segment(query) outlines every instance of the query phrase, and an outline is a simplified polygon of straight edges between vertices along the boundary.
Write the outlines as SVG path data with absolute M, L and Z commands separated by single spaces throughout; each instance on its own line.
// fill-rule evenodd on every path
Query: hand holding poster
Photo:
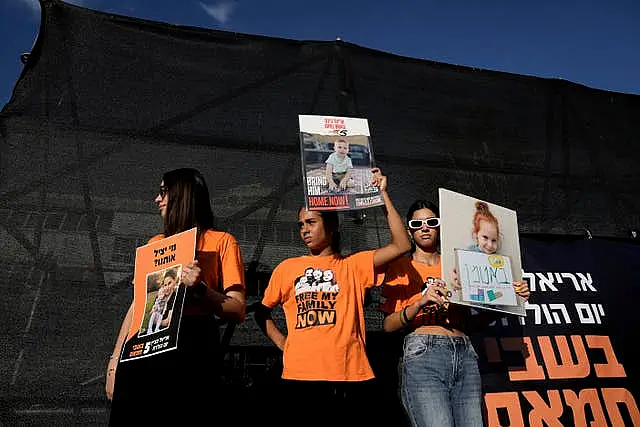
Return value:
M 134 282 L 134 302 L 133 317 L 120 360 L 125 361 L 147 357 L 177 348 L 179 330 L 185 294 L 185 287 L 180 280 L 183 267 L 194 260 L 197 228 L 191 229 L 137 248 L 136 252 Z
M 371 184 L 372 176 L 371 169 L 374 164 L 367 119 L 326 116 L 300 115 L 299 120 L 302 162 L 303 184 L 306 208 L 310 210 L 356 210 L 384 204 L 378 188 Z
M 481 309 L 493 310 L 521 316 L 525 316 L 524 299 L 515 293 L 514 282 L 522 280 L 522 272 L 518 229 L 516 212 L 507 208 L 448 190 L 440 188 L 439 193 L 441 220 L 441 241 L 442 273 L 451 292 L 451 302 Z

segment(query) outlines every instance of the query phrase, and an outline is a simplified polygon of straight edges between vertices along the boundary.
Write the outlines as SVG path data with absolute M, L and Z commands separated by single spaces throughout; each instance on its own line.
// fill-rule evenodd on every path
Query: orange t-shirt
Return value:
M 201 269 L 201 278 L 210 288 L 220 292 L 223 292 L 233 286 L 238 287 L 233 289 L 245 292 L 244 268 L 240 249 L 236 240 L 231 234 L 224 232 L 212 230 L 207 230 L 201 235 L 196 247 L 196 258 Z M 209 314 L 200 311 L 197 306 L 193 306 L 189 304 L 185 304 L 183 313 L 188 315 L 205 314 Z M 162 233 L 151 238 L 149 243 L 165 238 Z
M 441 264 L 430 266 L 413 261 L 410 257 L 404 256 L 395 260 L 388 265 L 386 271 L 382 291 L 383 301 L 379 309 L 388 315 L 398 311 L 420 299 L 422 295 L 422 291 L 427 285 L 431 285 L 436 280 L 441 278 Z M 414 320 L 410 324 L 411 327 L 418 327 L 427 324 L 434 324 L 439 323 L 433 320 L 433 315 L 425 311 L 420 311 Z
M 280 263 L 274 270 L 262 301 L 263 305 L 271 308 L 282 303 L 286 319 L 288 334 L 284 349 L 282 378 L 298 380 L 357 381 L 372 379 L 374 375 L 365 352 L 364 300 L 366 289 L 374 285 L 374 273 L 373 250 L 360 252 L 344 257 L 339 255 L 321 256 L 305 256 L 288 259 Z

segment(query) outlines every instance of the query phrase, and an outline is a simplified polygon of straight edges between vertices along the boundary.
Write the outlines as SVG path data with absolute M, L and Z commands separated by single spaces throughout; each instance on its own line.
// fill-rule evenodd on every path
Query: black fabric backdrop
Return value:
M 591 89 L 562 80 L 531 78 L 396 56 L 343 42 L 296 41 L 176 26 L 101 13 L 56 1 L 44 1 L 40 33 L 12 97 L 0 114 L 0 253 L 4 268 L 0 280 L 0 322 L 3 328 L 0 357 L 0 393 L 6 418 L 17 422 L 40 417 L 98 423 L 104 420 L 103 371 L 129 299 L 134 249 L 161 228 L 153 200 L 163 171 L 184 166 L 200 168 L 208 181 L 218 225 L 238 238 L 246 264 L 249 304 L 257 302 L 273 267 L 282 259 L 304 253 L 295 229 L 295 213 L 302 202 L 297 114 L 348 115 L 370 119 L 376 162 L 390 178 L 390 193 L 402 213 L 415 198 L 435 199 L 440 186 L 516 209 L 522 236 L 539 236 L 524 239 L 524 265 L 529 272 L 590 273 L 598 292 L 574 292 L 570 276 L 563 277 L 562 292 L 534 292 L 532 304 L 566 304 L 572 324 L 535 325 L 533 307 L 525 324 L 490 328 L 486 335 L 609 335 L 617 357 L 624 365 L 628 379 L 594 378 L 595 367 L 586 379 L 505 382 L 507 365 L 519 362 L 513 352 L 504 353 L 501 362 L 484 363 L 486 391 L 624 387 L 636 395 L 638 374 L 632 363 L 637 311 L 633 310 L 638 246 L 624 240 L 640 222 L 636 141 L 640 135 L 640 97 Z M 225 360 L 229 386 L 255 404 L 278 376 L 278 357 L 250 318 L 242 325 L 229 329 L 223 339 L 231 346 Z M 363 217 L 347 214 L 342 218 L 345 252 L 374 247 L 386 241 L 388 234 L 381 213 L 373 208 Z M 392 338 L 378 333 L 382 319 L 375 309 L 375 293 L 368 311 L 369 345 L 389 402 L 395 398 L 393 368 Z M 580 324 L 574 303 L 602 304 L 605 313 L 599 325 Z M 602 364 L 602 350 L 586 349 L 591 361 Z M 520 393 L 525 423 L 529 412 L 528 399 Z M 587 229 L 596 239 L 583 241 Z M 541 305 L 541 322 L 547 321 Z

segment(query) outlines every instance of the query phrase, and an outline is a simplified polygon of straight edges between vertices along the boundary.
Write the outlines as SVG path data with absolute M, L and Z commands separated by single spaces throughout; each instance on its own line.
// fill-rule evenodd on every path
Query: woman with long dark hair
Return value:
M 358 252 L 344 257 L 340 252 L 338 215 L 334 212 L 309 211 L 302 207 L 297 215 L 300 236 L 309 251 L 308 255 L 284 260 L 274 270 L 255 318 L 262 330 L 283 353 L 285 397 L 282 402 L 284 410 L 278 412 L 278 425 L 355 425 L 359 422 L 368 423 L 361 418 L 374 413 L 364 406 L 370 396 L 370 381 L 374 376 L 365 351 L 364 299 L 366 290 L 377 283 L 376 270 L 384 267 L 387 263 L 409 251 L 410 247 L 402 220 L 387 194 L 387 180 L 378 169 L 373 169 L 373 184 L 380 189 L 384 202 L 384 210 L 391 234 L 391 242 L 381 248 Z M 287 335 L 280 331 L 271 317 L 271 309 L 281 304 L 286 317 Z
M 149 243 L 197 227 L 196 260 L 183 267 L 181 281 L 186 291 L 177 349 L 147 358 L 132 360 L 118 365 L 119 357 L 132 321 L 133 303 L 125 316 L 108 365 L 106 388 L 107 398 L 112 399 L 110 425 L 135 425 L 138 421 L 145 424 L 152 420 L 190 422 L 198 423 L 207 420 L 211 414 L 210 405 L 221 398 L 218 375 L 218 362 L 219 329 L 216 317 L 224 321 L 243 322 L 245 313 L 245 296 L 244 271 L 241 254 L 236 239 L 230 234 L 213 229 L 214 219 L 210 203 L 208 187 L 202 175 L 196 169 L 182 168 L 165 173 L 155 200 L 164 223 L 164 232 L 151 238 Z M 158 391 L 149 394 L 149 387 Z
M 448 303 L 447 290 L 441 278 L 441 264 L 439 230 L 440 223 L 438 206 L 426 200 L 417 200 L 410 207 L 406 217 L 408 230 L 412 243 L 412 251 L 409 257 L 400 258 L 388 265 L 382 290 L 385 301 L 380 308 L 385 313 L 384 330 L 388 332 L 403 330 L 405 334 L 400 373 L 400 389 L 402 402 L 412 427 L 457 427 L 462 426 L 483 427 L 481 378 L 478 368 L 477 355 L 466 332 L 482 327 L 497 317 L 494 313 L 484 312 L 474 315 L 468 307 Z M 529 294 L 527 282 L 516 282 L 514 286 L 517 294 L 526 298 Z

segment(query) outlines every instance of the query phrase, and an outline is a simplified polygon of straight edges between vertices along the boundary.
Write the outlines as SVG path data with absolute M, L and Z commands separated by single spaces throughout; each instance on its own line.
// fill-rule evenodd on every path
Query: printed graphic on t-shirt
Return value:
M 427 277 L 423 284 L 421 288 L 421 292 L 424 292 L 428 287 L 433 285 L 437 283 L 438 278 L 431 277 Z
M 426 325 L 442 323 L 447 323 L 447 314 L 449 306 L 448 300 L 451 296 L 451 292 L 447 290 L 445 295 L 447 299 L 442 305 L 430 304 L 423 307 L 416 318 L 419 323 L 423 325 Z M 420 288 L 423 295 L 429 287 L 437 284 L 440 279 L 441 278 L 428 276 Z
M 335 279 L 335 273 L 331 270 L 314 269 L 313 267 L 308 267 L 301 276 L 297 278 L 294 285 L 297 307 L 296 329 L 302 329 L 316 326 L 331 325 L 336 323 L 336 312 L 335 307 L 339 290 L 339 286 Z

